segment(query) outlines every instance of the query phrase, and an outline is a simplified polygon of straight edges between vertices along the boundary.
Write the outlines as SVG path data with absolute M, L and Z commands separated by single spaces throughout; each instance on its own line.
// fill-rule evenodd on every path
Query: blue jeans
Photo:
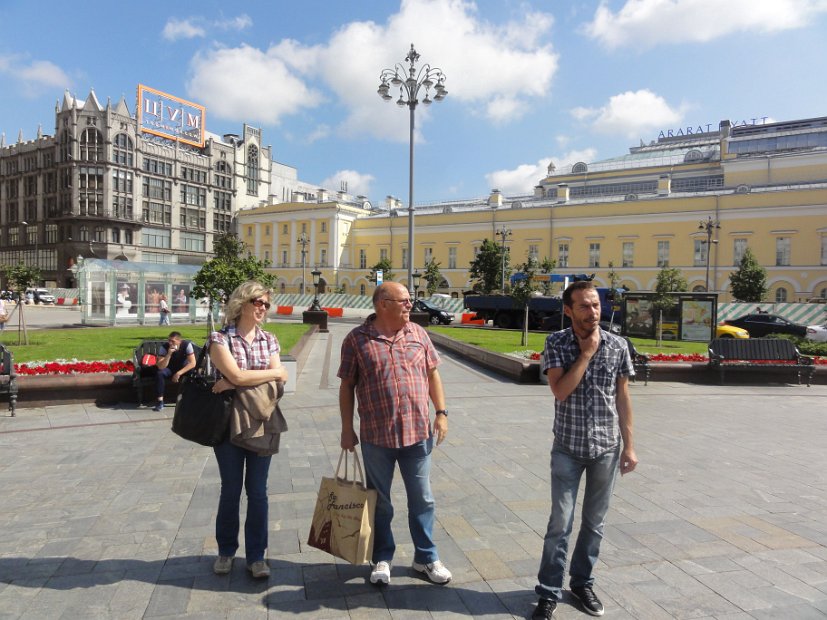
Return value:
M 169 313 L 160 312 L 159 323 L 159 325 L 169 325 L 170 323 L 170 317 Z
M 361 447 L 368 487 L 377 490 L 377 502 L 375 512 L 373 562 L 392 561 L 396 547 L 391 526 L 394 510 L 390 497 L 395 465 L 398 463 L 407 494 L 408 524 L 415 550 L 414 561 L 421 564 L 435 562 L 438 558 L 436 546 L 432 538 L 435 515 L 435 505 L 430 485 L 430 467 L 433 438 L 402 448 L 387 448 L 364 442 Z
M 609 505 L 618 468 L 620 446 L 594 459 L 578 459 L 555 444 L 551 453 L 551 509 L 535 591 L 540 597 L 556 601 L 561 600 L 569 538 L 572 528 L 579 483 L 585 471 L 586 484 L 582 505 L 582 521 L 570 565 L 570 587 L 593 586 L 592 570 L 597 560 L 603 535 L 604 521 Z
M 240 497 L 243 483 L 247 497 L 247 513 L 245 523 L 245 552 L 247 564 L 264 559 L 264 553 L 268 545 L 268 508 L 267 481 L 271 456 L 261 457 L 250 451 L 237 446 L 227 439 L 213 449 L 218 462 L 221 481 L 220 496 L 216 521 L 216 538 L 220 556 L 233 557 L 238 548 Z
M 168 366 L 165 368 L 156 370 L 155 379 L 156 377 L 156 396 L 158 400 L 162 400 L 165 393 L 165 386 L 166 380 L 172 376 L 173 372 L 177 372 L 178 368 L 174 371 Z

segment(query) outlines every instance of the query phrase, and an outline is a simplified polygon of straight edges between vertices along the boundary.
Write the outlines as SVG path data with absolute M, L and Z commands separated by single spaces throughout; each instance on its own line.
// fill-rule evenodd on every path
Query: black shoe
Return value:
M 585 586 L 581 587 L 572 587 L 571 590 L 572 594 L 577 598 L 586 612 L 593 616 L 602 616 L 604 613 L 604 606 L 594 592 L 592 586 Z
M 551 620 L 557 605 L 556 601 L 553 601 L 548 599 L 540 598 L 534 611 L 531 617 L 534 620 Z

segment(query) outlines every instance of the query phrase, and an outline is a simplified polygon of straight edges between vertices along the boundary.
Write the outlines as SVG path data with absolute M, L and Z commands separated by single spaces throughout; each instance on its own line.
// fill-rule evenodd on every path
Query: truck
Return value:
M 482 319 L 487 322 L 491 321 L 494 326 L 506 329 L 523 327 L 524 308 L 510 295 L 481 295 L 471 294 L 464 297 L 465 308 L 470 312 L 476 313 L 474 319 Z M 536 296 L 529 299 L 528 313 L 529 329 L 540 329 L 544 331 L 552 331 L 561 329 L 569 324 L 568 318 L 564 316 L 562 298 L 553 296 Z M 598 287 L 597 291 L 601 301 L 601 326 L 619 333 L 619 328 L 622 323 L 622 307 L 620 303 L 620 289 L 610 296 L 611 289 Z

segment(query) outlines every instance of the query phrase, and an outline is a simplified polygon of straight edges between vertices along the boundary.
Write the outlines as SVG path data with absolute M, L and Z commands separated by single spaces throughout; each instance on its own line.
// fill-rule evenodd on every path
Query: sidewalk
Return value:
M 546 385 L 518 385 L 469 366 L 445 353 L 441 370 L 448 397 L 451 429 L 445 444 L 435 450 L 432 477 L 437 503 L 436 535 L 441 557 L 454 573 L 453 583 L 438 587 L 413 574 L 402 483 L 395 481 L 397 552 L 390 587 L 380 589 L 367 582 L 367 567 L 348 566 L 305 544 L 320 477 L 331 474 L 339 453 L 338 354 L 342 338 L 353 325 L 332 323 L 330 333 L 318 335 L 295 392 L 281 403 L 290 426 L 270 473 L 270 580 L 253 582 L 239 561 L 229 577 L 214 576 L 211 569 L 216 550 L 212 531 L 220 481 L 212 451 L 179 439 L 169 429 L 170 407 L 161 414 L 129 405 L 107 408 L 78 405 L 18 410 L 18 418 L 0 417 L 0 618 L 421 618 L 438 617 L 521 618 L 530 615 L 535 599 L 533 589 L 548 513 L 552 399 Z M 824 415 L 827 386 L 706 386 L 675 383 L 632 384 L 639 469 L 618 481 L 596 576 L 607 619 L 666 619 L 827 618 L 827 426 Z M 560 619 L 588 617 L 566 599 L 554 616 Z

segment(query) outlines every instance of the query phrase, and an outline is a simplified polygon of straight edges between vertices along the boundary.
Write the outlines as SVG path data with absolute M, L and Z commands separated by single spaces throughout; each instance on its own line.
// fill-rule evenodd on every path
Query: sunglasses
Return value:
M 265 308 L 265 310 L 269 310 L 271 308 L 271 304 L 270 303 L 260 299 L 253 299 L 255 300 L 250 300 L 250 303 L 255 306 L 259 308 Z

